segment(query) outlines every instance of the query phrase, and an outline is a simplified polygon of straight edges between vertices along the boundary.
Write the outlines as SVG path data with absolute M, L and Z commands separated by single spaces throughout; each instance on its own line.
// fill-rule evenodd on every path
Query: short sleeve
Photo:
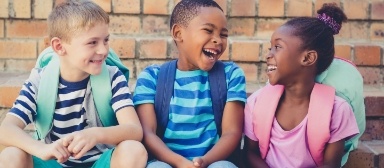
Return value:
M 109 67 L 113 70 L 113 74 L 111 78 L 112 97 L 111 102 L 113 110 L 116 112 L 122 108 L 129 106 L 133 106 L 133 101 L 132 103 L 131 95 L 127 80 L 123 74 L 117 67 L 111 66 Z
M 136 87 L 134 92 L 133 101 L 136 106 L 142 104 L 150 103 L 153 104 L 154 102 L 155 95 L 156 91 L 156 87 L 158 71 L 160 70 L 160 66 L 158 65 L 152 65 L 147 67 L 139 74 L 136 85 Z
M 331 120 L 331 137 L 329 141 L 329 143 L 333 143 L 343 139 L 348 139 L 359 133 L 359 131 L 356 120 L 351 107 L 346 101 L 341 98 L 336 96 Z
M 227 81 L 228 90 L 227 93 L 227 102 L 234 101 L 240 101 L 245 103 L 246 101 L 245 81 L 245 78 L 243 70 L 234 63 L 232 62 L 225 62 L 225 70 Z

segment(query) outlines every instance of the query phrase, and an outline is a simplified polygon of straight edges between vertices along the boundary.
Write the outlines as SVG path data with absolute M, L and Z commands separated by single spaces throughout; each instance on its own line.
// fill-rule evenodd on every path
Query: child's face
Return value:
M 109 37 L 108 24 L 102 23 L 98 23 L 93 27 L 88 30 L 82 31 L 73 36 L 69 43 L 63 42 L 63 46 L 65 49 L 65 53 L 61 60 L 61 72 L 65 71 L 74 75 L 86 77 L 91 74 L 92 75 L 96 75 L 101 73 L 102 65 L 106 58 L 109 50 L 109 43 L 108 45 Z
M 267 56 L 267 74 L 269 79 L 269 83 L 273 85 L 278 84 L 286 85 L 293 84 L 300 76 L 302 70 L 302 66 L 301 62 L 303 57 L 306 53 L 302 48 L 302 41 L 299 37 L 292 35 L 292 28 L 288 26 L 282 26 L 277 29 L 273 34 L 270 41 L 271 45 L 270 51 Z
M 183 70 L 189 70 L 200 69 L 205 71 L 209 71 L 220 57 L 225 50 L 227 45 L 228 30 L 227 29 L 227 22 L 225 16 L 221 10 L 217 8 L 211 7 L 202 7 L 199 14 L 194 18 L 190 21 L 187 27 L 182 27 L 180 31 L 181 41 L 178 41 L 177 43 L 180 55 L 179 56 L 178 69 Z

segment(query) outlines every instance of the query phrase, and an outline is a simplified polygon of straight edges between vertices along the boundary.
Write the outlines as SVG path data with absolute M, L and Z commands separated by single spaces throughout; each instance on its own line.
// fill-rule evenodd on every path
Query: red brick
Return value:
M 9 1 L 7 0 L 4 0 L 0 1 L 0 18 L 8 18 L 9 14 L 8 15 Z
M 269 48 L 271 48 L 271 45 L 269 41 L 263 41 L 262 44 L 261 51 L 262 49 L 261 53 L 260 60 L 265 62 L 266 60 L 267 55 L 269 52 Z
M 273 16 L 280 17 L 284 16 L 284 0 L 259 0 L 258 10 L 258 16 L 266 16 L 268 17 Z
M 9 72 L 30 72 L 34 67 L 36 63 L 36 59 L 11 59 L 6 61 L 6 71 Z
M 45 19 L 47 19 L 53 7 L 53 0 L 35 0 L 34 3 L 33 8 L 34 6 L 34 18 Z
M 140 43 L 139 50 L 139 58 L 142 59 L 164 59 L 168 56 L 166 56 L 167 52 L 167 40 L 165 39 L 145 39 L 138 42 Z
M 239 36 L 254 36 L 255 28 L 255 20 L 250 18 L 230 18 L 228 21 L 228 25 L 229 35 L 232 36 L 232 35 Z
M 46 38 L 40 39 L 38 41 L 38 51 L 37 49 L 38 54 L 40 53 L 45 49 L 50 46 L 50 40 L 47 36 Z
M 353 40 L 360 41 L 363 39 L 368 39 L 369 37 L 369 26 L 367 22 L 364 23 L 360 22 L 352 21 L 348 21 L 350 22 L 343 23 L 342 26 L 341 30 L 338 35 L 335 36 L 337 40 L 338 39 Z
M 374 41 L 380 41 L 380 42 L 384 41 L 384 23 L 372 23 L 370 29 L 370 39 Z
M 47 25 L 46 21 L 40 20 L 16 20 L 12 21 L 6 21 L 6 36 L 10 38 L 41 38 L 48 35 L 47 30 Z
M 131 35 L 134 34 L 138 34 L 140 33 L 141 25 L 140 19 L 139 17 L 129 16 L 110 16 L 110 32 L 114 34 L 127 34 Z
M 232 51 L 231 56 L 232 54 L 232 60 L 237 61 L 241 61 L 256 62 L 260 60 L 259 57 L 260 46 L 259 42 L 253 40 L 251 41 L 234 41 L 232 44 Z
M 365 0 L 346 0 L 345 2 L 344 0 L 343 7 L 344 11 L 348 18 L 349 19 L 367 19 L 368 17 L 369 2 Z
M 364 144 L 360 143 L 359 142 L 358 149 L 350 153 L 349 156 L 347 163 L 342 167 L 345 168 L 371 168 L 375 167 L 375 153 L 374 153 L 367 147 Z
M 31 18 L 31 0 L 13 0 L 14 17 L 19 18 Z
M 267 66 L 266 63 L 262 63 L 257 65 L 259 68 L 258 77 L 258 81 L 256 82 L 263 84 L 265 84 L 268 80 L 267 70 Z
M 296 0 L 292 1 L 287 1 L 287 16 L 292 17 L 312 16 L 312 0 Z
M 54 6 L 56 6 L 61 3 L 65 2 L 67 0 L 54 0 Z
M 351 57 L 351 46 L 349 45 L 335 45 L 335 56 L 343 58 L 348 60 L 352 60 Z
M 366 116 L 374 117 L 375 116 L 383 117 L 384 115 L 384 103 L 381 102 L 384 102 L 384 97 L 380 97 L 368 96 L 367 98 L 366 96 L 364 100 Z
M 0 95 L 3 95 L 1 96 L 0 97 L 0 107 L 8 107 L 8 108 L 12 107 L 13 104 L 20 91 L 21 87 L 21 85 L 16 87 L 14 86 L 8 86 L 0 85 Z
M 168 20 L 169 19 L 168 16 L 155 16 L 151 15 L 153 16 L 147 16 L 143 18 L 143 33 L 147 34 L 162 35 L 167 35 L 167 37 L 170 33 L 170 30 Z
M 215 2 L 217 2 L 219 6 L 223 9 L 224 14 L 227 15 L 227 0 L 215 0 Z
M 107 12 L 111 12 L 111 0 L 93 0 L 94 2 L 100 6 L 103 10 Z
M 135 66 L 134 62 L 136 61 L 132 60 L 122 60 L 122 62 L 129 70 L 129 77 L 130 79 L 135 78 L 136 78 L 138 77 L 134 75 L 136 74 L 134 73 L 136 69 Z M 135 91 L 134 90 L 134 87 L 133 87 L 130 85 L 129 87 L 131 92 Z
M 340 8 L 340 2 L 341 4 L 340 0 L 315 0 L 315 10 L 314 12 L 316 16 L 317 14 L 317 10 L 318 10 L 322 7 L 324 3 L 336 3 Z
M 358 45 L 354 47 L 355 52 L 355 56 L 354 63 L 358 65 L 380 65 L 381 63 L 381 50 L 380 46 L 374 46 L 362 45 Z
M 255 16 L 256 12 L 256 1 L 254 0 L 234 0 L 236 1 L 231 1 L 231 7 L 230 16 Z
M 258 38 L 267 39 L 269 40 L 271 37 L 274 31 L 279 27 L 285 23 L 285 20 L 277 19 L 266 20 L 264 19 L 260 19 L 259 21 L 258 19 L 256 26 L 257 24 L 257 30 L 256 35 Z
M 258 69 L 256 65 L 255 64 L 247 63 L 249 64 L 243 63 L 237 63 L 237 64 L 244 72 L 247 83 L 248 81 L 251 82 L 256 82 L 257 80 Z
M 384 18 L 384 1 L 375 1 L 377 2 L 372 2 L 371 17 L 373 19 L 383 20 Z
M 373 85 L 380 85 L 383 81 L 382 76 L 381 78 L 381 73 L 380 68 L 370 67 L 358 67 L 358 69 L 361 74 L 363 78 L 364 84 Z
M 169 52 L 168 54 L 171 59 L 176 59 L 180 56 L 179 55 L 178 49 L 173 39 L 171 38 L 170 37 L 167 41 L 168 49 L 169 47 Z
M 37 47 L 35 46 L 37 45 L 35 41 L 16 41 L 0 40 L 0 58 L 10 58 L 15 59 L 19 58 L 23 59 L 28 58 L 36 58 L 36 52 Z
M 367 119 L 366 122 L 366 129 L 361 138 L 359 139 L 364 141 L 371 140 L 384 140 L 384 120 L 380 119 Z
M 165 62 L 167 61 L 165 60 L 139 60 L 141 61 L 137 61 L 135 62 L 136 66 L 136 76 L 138 77 L 139 75 L 147 66 L 155 64 L 160 65 L 164 63 Z
M 136 42 L 134 38 L 112 38 L 110 41 L 110 46 L 116 53 L 120 58 L 135 58 L 136 44 Z
M 165 15 L 171 13 L 168 10 L 168 8 L 169 0 L 144 0 L 143 3 L 143 13 L 146 14 L 160 14 Z
M 3 37 L 4 37 L 4 31 L 5 27 L 4 24 L 4 20 L 0 20 L 0 38 Z
M 139 14 L 140 12 L 140 0 L 113 0 L 113 13 L 124 13 L 135 14 Z

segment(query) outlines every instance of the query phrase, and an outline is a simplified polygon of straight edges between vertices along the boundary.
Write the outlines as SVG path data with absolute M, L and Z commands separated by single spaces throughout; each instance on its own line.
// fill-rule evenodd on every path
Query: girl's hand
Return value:
M 74 132 L 70 134 L 63 138 L 63 143 L 62 141 L 63 146 L 67 147 L 68 151 L 72 153 L 72 155 L 75 159 L 79 159 L 80 158 L 88 151 L 94 147 L 97 143 L 96 133 L 92 130 L 95 130 L 91 128 L 87 129 L 85 129 L 81 131 Z
M 63 144 L 62 140 L 60 139 L 50 144 L 43 144 L 40 149 L 42 149 L 34 156 L 36 156 L 43 160 L 57 159 L 57 162 L 62 163 L 68 160 L 68 159 L 71 155 L 71 154 L 67 148 Z

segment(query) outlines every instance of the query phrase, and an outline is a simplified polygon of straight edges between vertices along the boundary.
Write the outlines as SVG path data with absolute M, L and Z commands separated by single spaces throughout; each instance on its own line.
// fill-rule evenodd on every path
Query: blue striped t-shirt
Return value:
M 219 137 L 214 119 L 208 76 L 208 72 L 201 70 L 184 71 L 176 70 L 173 95 L 171 99 L 170 106 L 169 119 L 163 140 L 166 145 L 173 151 L 189 159 L 196 157 L 200 157 L 206 154 L 213 146 L 218 141 Z M 156 86 L 160 65 L 153 65 L 148 67 L 139 75 L 136 86 L 133 99 L 135 105 L 150 103 L 153 104 L 156 90 Z M 245 81 L 244 72 L 234 62 L 224 62 L 225 67 L 227 90 L 227 102 L 232 101 L 237 101 L 246 102 Z
M 90 89 L 90 77 L 78 82 L 68 82 L 61 78 L 59 79 L 58 94 L 56 102 L 56 106 L 53 118 L 53 124 L 52 129 L 48 136 L 53 142 L 73 132 L 82 130 L 88 128 L 87 119 L 86 111 L 84 107 L 87 102 L 85 102 L 86 89 Z M 38 81 L 41 74 L 44 70 L 44 69 L 33 69 L 29 78 L 24 84 L 13 106 L 8 114 L 16 116 L 20 119 L 27 125 L 35 121 L 36 111 L 36 102 L 38 87 L 31 81 Z M 108 70 L 110 71 L 111 77 L 112 98 L 110 103 L 115 113 L 121 108 L 134 105 L 133 104 L 127 81 L 121 71 L 116 67 L 112 66 L 108 66 Z M 63 167 L 83 166 L 90 167 L 99 158 L 102 153 L 98 148 L 94 147 L 78 160 L 70 157 L 68 161 L 63 163 Z

